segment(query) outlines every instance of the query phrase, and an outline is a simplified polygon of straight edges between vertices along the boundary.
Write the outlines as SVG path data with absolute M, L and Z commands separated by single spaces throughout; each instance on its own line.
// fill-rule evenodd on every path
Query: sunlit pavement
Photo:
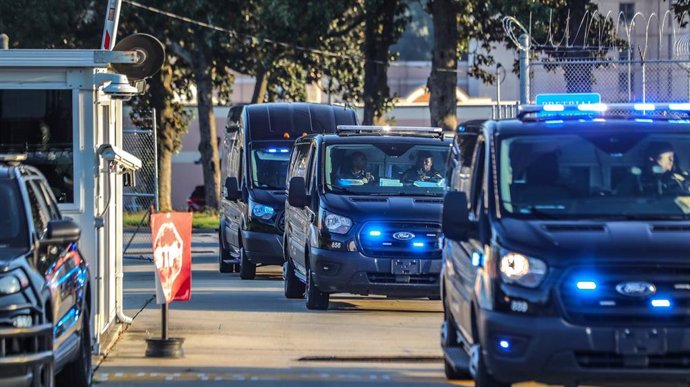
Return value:
M 170 336 L 185 338 L 185 358 L 172 360 L 145 358 L 145 338 L 160 336 L 160 307 L 153 302 L 141 310 L 154 294 L 152 263 L 132 258 L 150 255 L 150 235 L 138 236 L 126 255 L 125 302 L 127 314 L 136 317 L 133 324 L 121 338 L 97 370 L 94 379 L 97 384 L 112 386 L 148 386 L 172 383 L 176 386 L 195 386 L 200 383 L 222 386 L 246 383 L 263 386 L 320 386 L 375 385 L 418 386 L 451 384 L 444 378 L 439 343 L 439 329 L 442 318 L 440 302 L 435 301 L 337 296 L 332 299 L 331 309 L 325 312 L 308 311 L 301 300 L 288 300 L 283 297 L 279 267 L 260 268 L 256 281 L 242 281 L 237 274 L 220 274 L 217 270 L 217 242 L 214 234 L 195 234 L 193 246 L 193 293 L 191 302 L 173 304 L 170 313 Z M 451 383 L 460 386 L 473 386 L 471 381 Z

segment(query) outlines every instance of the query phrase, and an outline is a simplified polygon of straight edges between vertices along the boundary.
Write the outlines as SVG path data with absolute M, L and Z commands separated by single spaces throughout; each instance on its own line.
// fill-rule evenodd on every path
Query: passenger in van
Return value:
M 364 184 L 368 184 L 375 183 L 376 179 L 373 173 L 367 170 L 367 159 L 365 154 L 359 151 L 357 151 L 351 154 L 351 164 L 350 168 L 341 169 L 337 179 L 348 179 L 361 180 Z
M 689 194 L 690 177 L 687 171 L 683 171 L 679 166 L 675 151 L 673 145 L 667 142 L 653 142 L 649 144 L 646 153 L 646 165 L 640 170 L 633 169 L 633 174 L 638 175 L 639 189 L 643 195 L 672 195 Z
M 433 182 L 438 182 L 443 179 L 443 175 L 433 167 L 433 158 L 431 154 L 427 152 L 419 152 L 417 159 L 417 165 L 407 170 L 403 176 L 402 181 L 406 183 L 412 183 L 416 181 Z

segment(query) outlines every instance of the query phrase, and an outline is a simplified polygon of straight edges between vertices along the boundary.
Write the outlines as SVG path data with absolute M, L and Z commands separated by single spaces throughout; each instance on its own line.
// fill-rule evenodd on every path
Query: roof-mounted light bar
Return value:
M 424 136 L 443 137 L 443 130 L 439 127 L 425 127 L 403 126 L 378 126 L 356 125 L 338 125 L 336 131 L 337 135 L 397 135 L 420 136 Z
M 611 104 L 595 103 L 587 103 L 583 104 L 556 104 L 534 105 L 523 105 L 518 108 L 518 119 L 523 119 L 529 115 L 534 115 L 546 119 L 551 119 L 555 117 L 571 117 L 597 115 L 612 111 L 622 115 L 627 113 L 631 116 L 663 115 L 665 113 L 677 113 L 690 115 L 690 103 L 615 103 Z

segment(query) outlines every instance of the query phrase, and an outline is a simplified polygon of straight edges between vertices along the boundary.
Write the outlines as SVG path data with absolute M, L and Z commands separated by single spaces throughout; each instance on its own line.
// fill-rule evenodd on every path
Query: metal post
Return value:
M 162 326 L 161 339 L 163 340 L 167 340 L 168 338 L 168 305 L 169 304 L 165 303 L 162 306 Z
M 503 117 L 502 111 L 501 108 L 501 87 L 500 70 L 503 66 L 499 63 L 496 67 L 496 89 L 497 101 L 498 119 L 502 119 Z
M 519 48 L 520 91 L 520 103 L 525 104 L 529 103 L 530 88 L 529 75 L 529 62 L 530 36 L 527 34 L 522 34 L 519 38 L 520 47 Z
M 628 62 L 628 78 L 627 76 L 628 82 L 628 101 L 626 102 L 633 102 L 632 99 L 632 45 L 628 50 L 628 56 L 627 60 Z
M 642 69 L 642 103 L 646 103 L 646 66 L 644 61 L 643 59 L 641 63 Z
M 160 211 L 159 204 L 159 182 L 158 159 L 157 134 L 157 112 L 155 108 L 152 110 L 153 118 L 153 123 L 152 128 L 153 132 L 154 154 L 155 155 L 154 160 L 154 204 L 156 212 Z
M 0 48 L 4 50 L 8 50 L 9 48 L 9 37 L 8 35 L 3 33 L 4 34 L 0 34 Z

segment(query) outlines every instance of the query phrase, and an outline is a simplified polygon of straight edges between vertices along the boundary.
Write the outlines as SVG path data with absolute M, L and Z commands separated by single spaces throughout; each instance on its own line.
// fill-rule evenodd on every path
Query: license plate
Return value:
M 421 261 L 417 259 L 410 260 L 402 259 L 393 259 L 392 262 L 392 274 L 397 275 L 413 275 L 420 274 L 421 266 Z
M 617 348 L 617 352 L 622 355 L 642 355 L 640 356 L 665 354 L 667 351 L 667 340 L 666 331 L 662 329 L 650 328 L 632 328 L 630 329 L 623 329 L 617 330 L 615 335 Z

